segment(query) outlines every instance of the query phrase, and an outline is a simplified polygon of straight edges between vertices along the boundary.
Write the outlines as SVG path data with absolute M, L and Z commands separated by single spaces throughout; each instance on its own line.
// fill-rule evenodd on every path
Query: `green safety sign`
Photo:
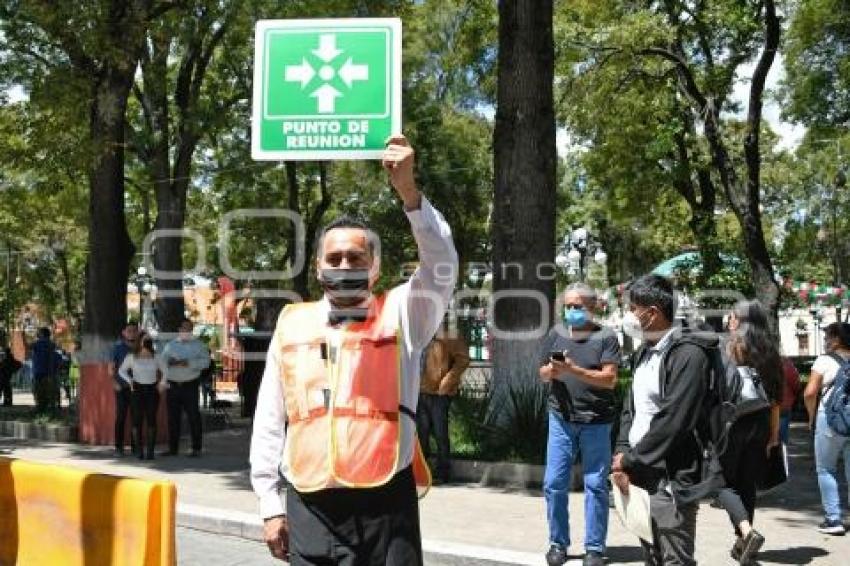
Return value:
M 252 136 L 252 157 L 257 160 L 307 160 L 380 159 L 387 136 L 401 132 L 401 21 L 396 18 L 367 18 L 362 19 L 260 20 L 256 25 Z

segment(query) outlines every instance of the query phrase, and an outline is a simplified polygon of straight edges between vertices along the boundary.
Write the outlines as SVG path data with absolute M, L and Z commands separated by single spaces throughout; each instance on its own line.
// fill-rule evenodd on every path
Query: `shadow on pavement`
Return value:
M 829 554 L 826 550 L 816 547 L 805 546 L 803 547 L 791 547 L 784 549 L 775 549 L 764 551 L 758 553 L 758 560 L 760 564 L 781 564 L 802 565 L 811 563 L 816 558 L 827 556 Z
M 636 542 L 636 546 L 611 546 L 607 547 L 606 552 L 609 564 L 634 563 L 644 563 L 644 558 L 642 549 Z
M 152 461 L 140 460 L 128 452 L 122 457 L 117 456 L 113 448 L 109 446 L 97 446 L 74 444 L 53 443 L 35 440 L 25 440 L 8 437 L 0 437 L 0 454 L 12 457 L 16 457 L 16 451 L 30 448 L 62 450 L 62 456 L 73 460 L 99 462 L 108 465 L 120 466 L 125 469 L 106 472 L 119 474 L 128 473 L 125 468 L 134 468 L 152 470 L 171 475 L 178 475 L 182 473 L 212 473 L 224 478 L 230 487 L 243 490 L 251 490 L 250 478 L 249 453 L 251 431 L 248 426 L 239 424 L 222 431 L 204 432 L 202 456 L 196 459 L 187 455 L 188 449 L 186 445 L 179 455 L 166 457 L 159 454 L 165 446 L 159 446 L 156 458 Z

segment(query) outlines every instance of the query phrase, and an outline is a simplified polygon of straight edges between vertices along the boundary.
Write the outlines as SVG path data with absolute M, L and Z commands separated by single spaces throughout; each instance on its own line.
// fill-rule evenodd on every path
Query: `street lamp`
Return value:
M 152 283 L 153 279 L 148 273 L 145 265 L 140 265 L 137 270 L 135 280 L 135 284 L 140 300 L 140 308 L 141 314 L 140 329 L 148 331 L 154 328 L 156 324 L 151 303 L 151 294 L 156 290 L 156 286 Z
M 820 325 L 822 318 L 822 313 L 819 305 L 812 304 L 809 311 L 813 320 L 814 334 L 813 338 L 814 344 L 813 352 L 815 356 L 820 355 L 821 350 L 820 345 L 821 338 L 820 333 Z
M 569 275 L 579 274 L 579 281 L 584 281 L 586 275 L 587 259 L 592 253 L 594 262 L 601 266 L 607 263 L 608 256 L 601 244 L 586 228 L 579 227 L 566 234 L 560 246 L 560 251 L 555 259 L 555 264 Z

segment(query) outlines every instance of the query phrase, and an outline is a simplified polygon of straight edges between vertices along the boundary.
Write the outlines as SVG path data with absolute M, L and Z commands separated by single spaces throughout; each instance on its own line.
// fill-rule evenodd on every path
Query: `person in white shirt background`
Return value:
M 822 355 L 814 361 L 804 395 L 804 399 L 809 417 L 809 426 L 814 429 L 815 464 L 825 518 L 817 527 L 820 532 L 832 535 L 845 535 L 845 528 L 842 522 L 841 500 L 837 478 L 839 462 L 843 455 L 845 476 L 850 484 L 850 437 L 841 436 L 830 429 L 824 411 L 824 401 L 830 394 L 832 385 L 840 368 L 850 357 L 850 323 L 832 323 L 824 329 L 827 354 Z
M 186 412 L 189 423 L 191 439 L 191 458 L 200 456 L 202 445 L 202 429 L 199 402 L 200 386 L 200 372 L 209 366 L 210 360 L 209 349 L 193 335 L 193 322 L 187 318 L 180 321 L 178 337 L 167 343 L 161 354 L 165 369 L 164 373 L 167 385 L 167 398 L 169 441 L 169 450 L 163 455 L 172 456 L 178 454 L 182 412 Z
M 153 459 L 157 435 L 157 413 L 159 405 L 159 389 L 163 379 L 165 368 L 160 357 L 155 354 L 152 338 L 144 332 L 139 338 L 132 352 L 125 357 L 118 371 L 120 377 L 128 383 L 131 393 L 131 411 L 132 433 L 135 439 L 136 454 L 139 459 Z

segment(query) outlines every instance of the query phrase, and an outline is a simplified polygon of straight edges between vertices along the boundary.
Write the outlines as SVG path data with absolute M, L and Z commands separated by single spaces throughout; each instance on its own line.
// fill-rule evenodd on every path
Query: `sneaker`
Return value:
M 586 553 L 582 562 L 583 566 L 604 566 L 605 562 L 604 555 L 600 552 L 592 550 L 586 551 Z
M 833 535 L 844 535 L 846 531 L 844 526 L 840 520 L 832 520 L 826 519 L 818 525 L 818 531 L 822 533 Z
M 553 543 L 550 548 L 545 557 L 548 565 L 551 566 L 561 566 L 567 562 L 568 557 L 566 548 L 562 544 Z
M 765 541 L 764 537 L 759 532 L 753 529 L 742 539 L 741 554 L 738 560 L 740 564 L 748 564 L 754 558 Z

